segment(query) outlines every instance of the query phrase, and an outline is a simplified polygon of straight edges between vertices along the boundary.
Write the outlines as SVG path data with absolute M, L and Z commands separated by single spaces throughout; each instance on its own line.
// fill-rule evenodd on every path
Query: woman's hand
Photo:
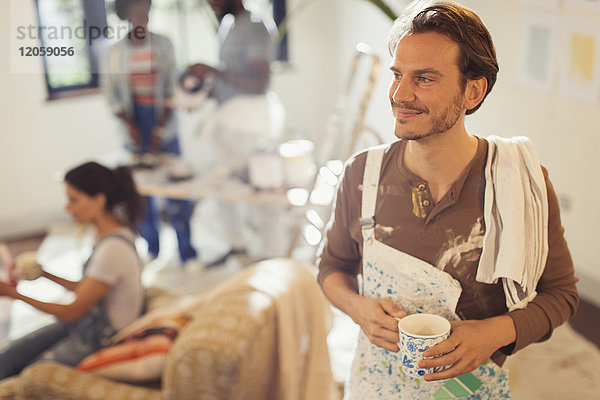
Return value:
M 419 361 L 419 368 L 428 368 L 451 365 L 449 368 L 436 373 L 424 375 L 424 380 L 431 381 L 453 378 L 472 371 L 488 360 L 493 353 L 500 348 L 514 342 L 516 338 L 516 332 L 512 318 L 506 315 L 480 320 L 451 321 L 452 329 L 451 336 L 437 345 L 430 348 L 423 353 L 424 357 L 436 357 L 429 359 Z
M 16 293 L 16 289 L 11 285 L 4 282 L 0 282 L 0 296 L 7 296 L 13 298 L 14 298 L 14 294 Z
M 398 345 L 399 338 L 398 333 L 398 323 L 397 318 L 403 317 L 407 314 L 390 299 L 377 299 L 362 297 L 360 301 L 351 316 L 355 322 L 359 325 L 372 344 L 390 351 L 396 352 L 399 350 Z
M 90 277 L 85 277 L 75 288 L 75 300 L 69 304 L 63 304 L 43 302 L 21 294 L 13 287 L 0 281 L 0 295 L 5 296 L 9 296 L 16 300 L 20 300 L 30 305 L 39 310 L 53 315 L 63 322 L 71 323 L 75 322 L 86 313 L 103 298 L 110 288 L 108 284 Z

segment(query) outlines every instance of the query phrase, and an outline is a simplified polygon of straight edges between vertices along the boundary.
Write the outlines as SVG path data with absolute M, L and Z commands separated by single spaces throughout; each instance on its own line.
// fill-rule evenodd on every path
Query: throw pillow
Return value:
M 156 319 L 150 326 L 125 337 L 112 346 L 102 349 L 81 361 L 77 368 L 81 371 L 90 372 L 114 380 L 131 383 L 151 382 L 160 380 L 165 363 L 172 344 L 183 326 L 189 321 L 189 317 L 182 315 Z

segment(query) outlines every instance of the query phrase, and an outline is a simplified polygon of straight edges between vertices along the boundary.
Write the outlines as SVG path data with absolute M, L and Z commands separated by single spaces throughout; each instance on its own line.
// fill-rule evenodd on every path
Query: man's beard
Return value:
M 405 133 L 397 136 L 405 140 L 417 140 L 441 134 L 449 130 L 454 127 L 460 118 L 463 112 L 462 94 L 458 93 L 447 107 L 437 114 L 431 117 L 431 129 L 425 133 L 411 132 Z M 413 110 L 430 115 L 430 110 L 425 106 L 419 106 L 412 103 L 404 102 L 402 103 L 393 103 L 392 106 L 407 109 Z M 396 119 L 397 124 L 409 123 L 407 121 Z

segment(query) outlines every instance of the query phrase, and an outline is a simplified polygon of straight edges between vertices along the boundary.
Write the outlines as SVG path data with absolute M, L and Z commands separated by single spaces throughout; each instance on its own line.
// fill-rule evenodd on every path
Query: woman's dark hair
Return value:
M 115 0 L 114 6 L 117 16 L 122 20 L 126 20 L 128 11 L 131 4 L 142 1 L 146 2 L 151 5 L 151 0 Z
M 420 0 L 409 4 L 402 15 L 395 21 L 388 38 L 388 47 L 392 56 L 400 40 L 406 35 L 411 34 L 433 32 L 443 34 L 458 44 L 460 50 L 457 62 L 461 75 L 460 85 L 464 91 L 468 79 L 475 80 L 484 77 L 487 81 L 487 89 L 484 98 L 488 95 L 494 86 L 499 69 L 494 45 L 490 34 L 481 20 L 472 10 L 455 3 L 447 1 L 426 1 Z M 483 104 L 483 100 L 475 107 L 466 111 L 466 114 L 472 114 Z
M 106 199 L 105 209 L 113 214 L 125 224 L 133 228 L 137 228 L 137 223 L 143 215 L 143 202 L 142 198 L 137 191 L 130 170 L 126 167 L 118 167 L 112 170 L 95 162 L 87 162 L 68 171 L 65 176 L 64 181 L 76 189 L 90 196 L 94 196 L 101 193 L 105 195 Z

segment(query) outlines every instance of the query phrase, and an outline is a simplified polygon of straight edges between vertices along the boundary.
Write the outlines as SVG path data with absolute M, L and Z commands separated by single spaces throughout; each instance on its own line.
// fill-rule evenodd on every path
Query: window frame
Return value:
M 87 56 L 90 68 L 89 70 L 90 78 L 87 83 L 57 87 L 51 85 L 49 73 L 47 56 L 43 55 L 42 60 L 44 71 L 44 79 L 47 92 L 47 100 L 52 100 L 91 94 L 99 92 L 98 64 L 91 50 L 86 31 L 85 41 L 89 44 L 86 46 Z M 100 4 L 103 8 L 106 0 L 80 0 L 83 12 L 83 21 L 92 21 L 94 25 L 103 29 L 107 27 L 106 13 L 93 13 L 94 8 L 98 9 Z M 35 0 L 36 21 L 39 27 L 43 26 L 43 19 L 40 10 L 40 0 Z M 47 46 L 44 37 L 40 34 L 39 39 L 42 47 Z

